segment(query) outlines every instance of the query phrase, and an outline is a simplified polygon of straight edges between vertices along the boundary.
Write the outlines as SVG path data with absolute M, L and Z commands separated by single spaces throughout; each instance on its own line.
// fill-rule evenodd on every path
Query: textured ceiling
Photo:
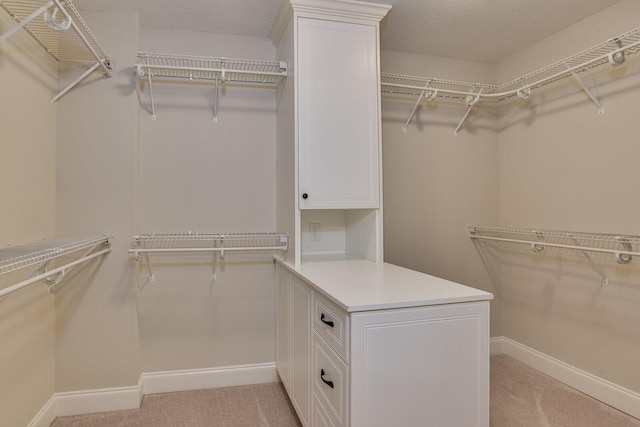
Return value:
M 382 23 L 381 42 L 383 49 L 395 50 L 493 62 L 497 62 L 525 47 L 616 3 L 621 0 L 369 0 L 375 3 L 391 4 L 393 8 Z M 74 0 L 74 4 L 80 9 L 120 13 L 139 13 L 143 26 L 268 37 L 283 0 Z

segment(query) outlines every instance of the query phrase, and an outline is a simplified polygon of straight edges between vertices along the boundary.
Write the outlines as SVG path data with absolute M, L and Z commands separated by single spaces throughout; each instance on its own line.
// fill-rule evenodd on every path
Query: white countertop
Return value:
M 316 289 L 348 312 L 403 308 L 455 303 L 488 300 L 493 299 L 493 295 L 487 292 L 446 280 L 387 263 L 376 263 L 364 260 L 319 261 L 304 262 L 298 269 L 288 262 L 276 259 L 276 261 L 292 272 L 312 284 Z

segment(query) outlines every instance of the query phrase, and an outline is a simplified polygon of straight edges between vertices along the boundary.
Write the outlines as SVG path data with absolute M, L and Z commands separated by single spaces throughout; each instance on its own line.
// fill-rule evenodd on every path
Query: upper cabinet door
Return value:
M 378 208 L 380 179 L 379 168 L 379 102 L 378 39 L 376 26 L 302 18 L 298 18 L 298 77 L 299 205 L 300 209 L 327 209 Z

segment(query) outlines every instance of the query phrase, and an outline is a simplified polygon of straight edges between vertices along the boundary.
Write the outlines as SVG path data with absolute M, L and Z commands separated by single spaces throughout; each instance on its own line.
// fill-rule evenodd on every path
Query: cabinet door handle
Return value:
M 325 320 L 325 316 L 322 312 L 320 320 L 325 324 L 332 328 L 334 327 L 334 323 L 333 321 L 329 321 Z
M 302 196 L 303 199 L 307 199 L 308 197 L 308 193 L 303 193 Z
M 320 377 L 323 382 L 331 388 L 333 389 L 334 387 L 334 383 L 331 381 L 325 379 L 324 377 L 325 373 L 323 369 L 321 369 Z

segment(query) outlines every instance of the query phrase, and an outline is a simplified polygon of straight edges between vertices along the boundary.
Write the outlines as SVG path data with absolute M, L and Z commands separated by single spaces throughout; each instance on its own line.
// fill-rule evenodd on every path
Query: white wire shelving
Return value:
M 629 264 L 635 256 L 640 256 L 640 236 L 567 231 L 555 230 L 529 229 L 493 227 L 470 225 L 468 229 L 470 239 L 513 243 L 529 245 L 534 253 L 541 253 L 548 247 L 578 251 L 582 254 L 596 272 L 601 276 L 603 285 L 608 285 L 608 277 L 597 265 L 588 253 L 601 253 L 614 255 L 616 261 L 620 264 Z
M 287 75 L 288 62 L 284 61 L 270 61 L 215 57 L 164 54 L 160 53 L 138 52 L 138 62 L 135 66 L 136 73 L 139 78 L 148 82 L 151 107 L 151 120 L 156 120 L 155 104 L 153 94 L 153 79 L 171 79 L 178 80 L 212 82 L 214 86 L 213 96 L 214 102 L 213 122 L 217 123 L 218 99 L 220 86 L 227 83 L 274 87 Z
M 149 271 L 150 281 L 155 280 L 148 254 L 169 253 L 173 254 L 196 253 L 213 253 L 223 261 L 225 253 L 234 252 L 279 251 L 288 251 L 288 235 L 284 233 L 190 233 L 160 234 L 145 234 L 132 237 L 132 247 L 128 251 L 136 261 L 141 261 L 144 255 Z M 216 265 L 214 256 L 214 269 L 212 275 L 212 281 L 216 278 L 215 269 Z
M 0 289 L 0 298 L 36 282 L 41 281 L 48 285 L 49 291 L 60 282 L 69 270 L 78 265 L 103 255 L 111 251 L 110 241 L 111 235 L 78 239 L 63 239 L 51 241 L 45 241 L 0 249 L 0 276 L 8 275 L 22 271 L 27 271 L 27 278 L 7 287 Z M 52 262 L 68 255 L 81 253 L 75 260 L 67 261 L 62 265 L 49 269 Z
M 539 69 L 500 85 L 456 81 L 443 79 L 383 73 L 381 75 L 381 91 L 387 94 L 417 97 L 414 107 L 403 128 L 405 133 L 414 116 L 417 109 L 423 100 L 433 101 L 438 98 L 463 100 L 468 108 L 453 134 L 458 133 L 474 105 L 485 100 L 501 101 L 516 96 L 524 99 L 528 98 L 533 90 L 566 78 L 572 78 L 578 83 L 598 109 L 599 114 L 604 114 L 604 108 L 579 75 L 592 69 L 607 64 L 617 66 L 624 63 L 627 56 L 636 53 L 640 50 L 640 27 L 639 27 Z
M 0 43 L 22 29 L 32 36 L 39 45 L 56 61 L 79 62 L 85 62 L 93 64 L 78 77 L 55 95 L 50 101 L 51 105 L 96 70 L 101 69 L 106 76 L 110 77 L 113 64 L 71 0 L 0 0 L 0 8 L 6 12 L 16 24 L 6 32 L 0 35 Z

